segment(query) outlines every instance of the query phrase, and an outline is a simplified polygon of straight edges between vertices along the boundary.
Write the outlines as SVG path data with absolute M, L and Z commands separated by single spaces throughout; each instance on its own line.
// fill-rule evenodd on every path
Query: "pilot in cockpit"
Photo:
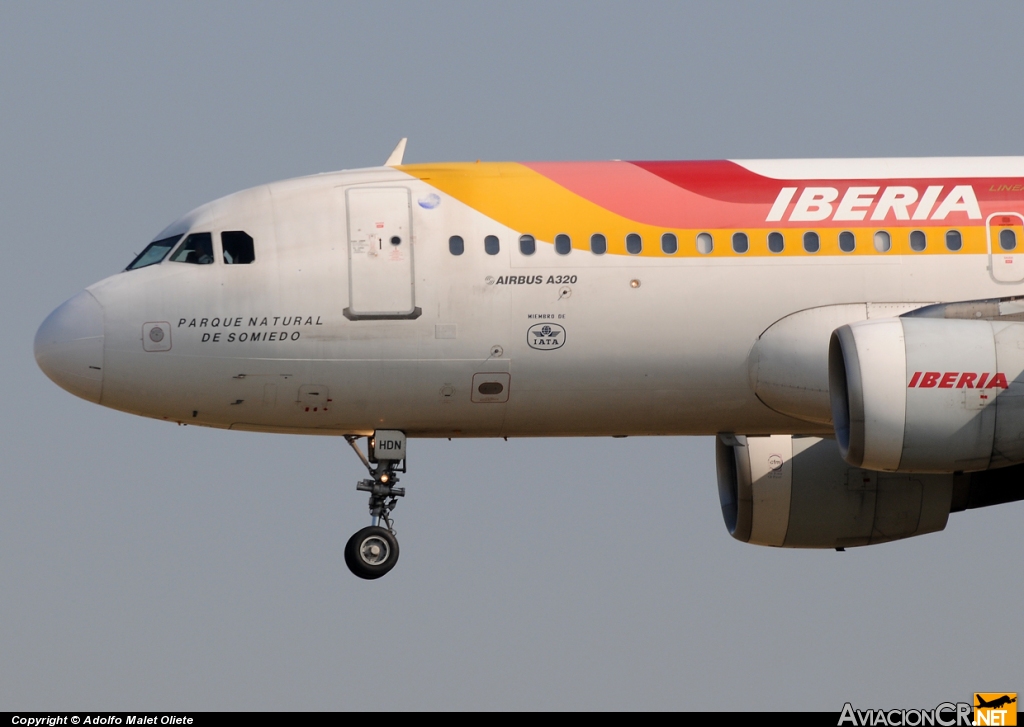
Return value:
M 212 235 L 208 233 L 193 233 L 188 236 L 171 258 L 171 262 L 182 262 L 196 264 L 210 264 L 214 262 Z

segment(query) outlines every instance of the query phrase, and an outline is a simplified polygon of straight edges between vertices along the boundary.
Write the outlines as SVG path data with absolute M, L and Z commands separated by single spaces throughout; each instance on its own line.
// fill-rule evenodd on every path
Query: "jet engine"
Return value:
M 717 469 L 720 500 L 727 529 L 735 539 L 755 544 L 799 548 L 839 548 L 880 543 L 943 530 L 950 512 L 1024 499 L 1024 465 L 983 472 L 931 474 L 878 472 L 850 466 L 842 457 L 836 440 L 784 435 L 750 437 L 719 435 L 717 442 Z
M 839 327 L 832 335 L 829 352 L 829 392 L 834 426 L 841 456 L 850 466 L 891 472 L 944 473 L 987 470 L 1024 462 L 1024 323 L 1014 321 L 953 319 L 930 317 L 926 308 L 920 317 L 914 313 L 897 318 L 868 320 Z

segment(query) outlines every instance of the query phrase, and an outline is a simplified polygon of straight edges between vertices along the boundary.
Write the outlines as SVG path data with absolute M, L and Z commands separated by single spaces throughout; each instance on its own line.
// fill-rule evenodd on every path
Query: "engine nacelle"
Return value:
M 944 530 L 953 503 L 954 475 L 911 475 L 875 472 L 849 466 L 841 457 L 835 440 L 775 435 L 762 437 L 718 437 L 717 462 L 720 499 L 727 528 L 734 538 L 752 544 L 804 548 L 829 548 L 861 546 Z
M 854 467 L 895 472 L 941 472 L 976 471 L 1024 463 L 1024 323 L 996 321 L 901 317 L 855 323 L 838 328 L 832 335 L 829 354 L 829 384 L 833 421 L 842 458 Z
M 783 435 L 751 437 L 720 435 L 717 442 L 717 469 L 720 500 L 727 529 L 734 538 L 754 544 L 803 548 L 835 548 L 874 544 L 943 530 L 950 512 L 1024 500 L 1024 465 L 973 473 L 911 474 L 870 471 L 848 465 L 841 456 L 835 440 Z
M 949 513 L 1024 500 L 1024 465 L 980 472 L 953 474 L 905 474 L 864 470 L 844 463 L 835 440 L 783 435 L 742 437 L 729 434 L 717 437 L 718 491 L 726 526 L 733 538 L 744 543 L 791 548 L 840 548 L 892 541 L 944 529 Z
M 829 344 L 832 333 L 842 325 L 880 318 L 891 318 L 926 305 L 922 303 L 858 303 L 833 305 L 802 310 L 778 320 L 762 333 L 752 349 L 748 363 L 752 388 L 759 399 L 767 406 L 780 413 L 807 421 L 831 425 L 832 419 L 829 391 Z

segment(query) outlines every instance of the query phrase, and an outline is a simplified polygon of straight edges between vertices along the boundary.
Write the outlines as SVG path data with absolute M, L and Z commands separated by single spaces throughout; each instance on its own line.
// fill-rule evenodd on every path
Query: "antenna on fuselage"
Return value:
M 405 150 L 407 142 L 407 138 L 402 138 L 386 160 L 383 166 L 397 166 L 402 164 Z

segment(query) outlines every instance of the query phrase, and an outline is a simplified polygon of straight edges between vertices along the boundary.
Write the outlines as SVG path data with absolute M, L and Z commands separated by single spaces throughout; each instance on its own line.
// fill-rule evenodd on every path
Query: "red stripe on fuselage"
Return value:
M 635 161 L 630 163 L 675 185 L 706 198 L 736 204 L 772 204 L 783 186 L 792 186 L 796 183 L 761 176 L 731 161 L 716 160 L 712 161 Z
M 523 165 L 587 200 L 622 217 L 646 224 L 668 228 L 699 226 L 712 228 L 738 225 L 745 218 L 764 220 L 782 184 L 768 180 L 773 186 L 761 195 L 761 203 L 755 207 L 735 207 L 737 200 L 715 199 L 690 190 L 645 169 L 637 163 L 618 161 L 602 162 L 528 162 Z M 679 162 L 675 165 L 695 165 L 707 170 L 713 165 L 728 165 L 755 179 L 766 179 L 753 174 L 730 162 Z M 746 189 L 736 178 L 736 194 L 744 194 Z M 722 189 L 722 182 L 715 189 Z
M 939 187 L 941 192 L 928 204 L 932 212 L 939 209 L 946 196 L 958 185 L 969 185 L 981 207 L 982 217 L 994 211 L 1014 211 L 1021 206 L 1024 193 L 1024 181 L 1014 178 L 931 178 L 819 179 L 781 180 L 759 175 L 731 161 L 610 161 L 606 162 L 527 162 L 522 165 L 604 209 L 636 222 L 668 228 L 781 228 L 885 226 L 925 226 L 931 219 L 896 219 L 896 212 L 890 209 L 882 220 L 872 220 L 872 213 L 888 187 L 910 187 L 917 191 L 917 201 L 923 201 L 927 187 Z M 807 188 L 828 188 L 834 192 L 825 218 L 791 220 L 790 216 Z M 862 218 L 837 220 L 832 218 L 850 187 L 877 188 L 874 193 L 862 192 L 862 202 L 856 206 Z M 768 221 L 768 215 L 783 188 L 793 188 L 788 204 L 779 218 Z M 937 221 L 945 225 L 969 224 L 981 222 L 955 209 Z M 917 211 L 915 202 L 909 205 L 910 213 Z

